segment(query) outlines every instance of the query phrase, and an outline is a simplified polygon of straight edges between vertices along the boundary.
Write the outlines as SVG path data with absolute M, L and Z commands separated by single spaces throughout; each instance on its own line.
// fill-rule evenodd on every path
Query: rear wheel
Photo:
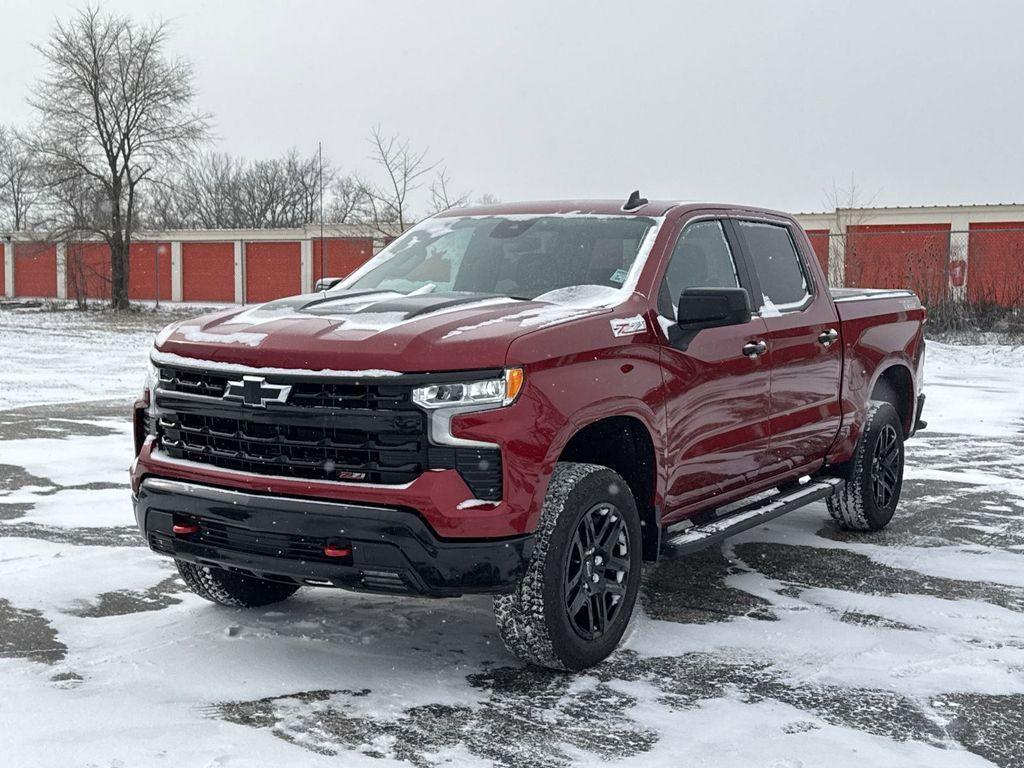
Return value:
M 855 450 L 851 477 L 841 492 L 829 499 L 827 503 L 830 514 L 842 527 L 852 530 L 874 531 L 883 529 L 892 518 L 901 495 L 904 461 L 904 441 L 902 425 L 897 412 L 890 403 L 873 401 L 869 407 L 865 428 Z
M 198 595 L 213 602 L 232 607 L 260 607 L 285 600 L 297 591 L 298 584 L 270 581 L 209 566 L 203 566 L 181 560 L 175 560 L 178 571 L 189 588 Z
M 626 629 L 635 604 L 641 575 L 641 535 L 639 517 L 633 496 L 624 480 L 612 470 L 593 464 L 559 463 L 551 479 L 536 535 L 536 542 L 527 573 L 512 594 L 497 596 L 494 602 L 496 619 L 501 636 L 509 651 L 527 662 L 552 669 L 577 670 L 597 664 L 614 650 Z

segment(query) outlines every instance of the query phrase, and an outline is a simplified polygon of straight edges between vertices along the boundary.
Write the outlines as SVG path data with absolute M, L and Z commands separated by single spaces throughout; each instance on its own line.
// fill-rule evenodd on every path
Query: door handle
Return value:
M 826 331 L 821 333 L 818 337 L 818 342 L 825 346 L 829 346 L 837 340 L 839 335 L 835 329 L 830 328 Z
M 746 343 L 742 349 L 744 355 L 755 358 L 763 354 L 767 351 L 767 343 L 762 340 L 757 340 L 759 341 Z

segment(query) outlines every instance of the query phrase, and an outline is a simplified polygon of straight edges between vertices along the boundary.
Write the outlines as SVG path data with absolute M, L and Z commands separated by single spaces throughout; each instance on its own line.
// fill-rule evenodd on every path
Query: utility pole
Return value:
M 321 266 L 321 280 L 326 277 L 325 262 L 324 219 L 324 211 L 323 166 L 322 141 L 318 142 L 319 174 L 319 184 L 320 232 L 320 238 L 321 252 L 320 256 Z

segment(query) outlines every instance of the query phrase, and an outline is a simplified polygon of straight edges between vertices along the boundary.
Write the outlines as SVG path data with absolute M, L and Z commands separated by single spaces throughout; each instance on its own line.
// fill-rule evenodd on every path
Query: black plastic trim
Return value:
M 195 563 L 228 568 L 271 579 L 285 579 L 306 585 L 309 581 L 358 591 L 414 594 L 432 597 L 446 597 L 469 593 L 508 593 L 525 573 L 534 542 L 533 535 L 490 540 L 441 540 L 417 514 L 403 509 L 256 494 L 150 476 L 143 481 L 134 501 L 136 520 L 149 546 L 156 552 Z M 340 541 L 351 547 L 352 555 L 337 562 L 314 557 L 318 546 Z M 280 545 L 281 555 L 269 555 L 264 546 L 226 545 L 225 526 L 237 532 L 236 541 L 259 541 L 262 535 Z M 181 520 L 198 523 L 201 531 L 205 520 L 218 536 L 175 535 L 170 527 Z

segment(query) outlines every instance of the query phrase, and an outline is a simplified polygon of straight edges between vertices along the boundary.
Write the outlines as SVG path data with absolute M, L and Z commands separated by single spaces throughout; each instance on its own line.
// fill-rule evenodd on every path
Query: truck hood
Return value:
M 608 311 L 608 302 L 594 302 L 594 295 L 580 295 L 578 289 L 564 289 L 563 296 L 547 295 L 552 301 L 522 301 L 488 295 L 447 292 L 405 295 L 393 292 L 369 291 L 328 292 L 292 297 L 249 308 L 231 310 L 176 323 L 163 330 L 156 340 L 157 359 L 173 362 L 176 357 L 261 368 L 274 368 L 370 375 L 505 367 L 507 350 L 514 339 L 531 331 Z

